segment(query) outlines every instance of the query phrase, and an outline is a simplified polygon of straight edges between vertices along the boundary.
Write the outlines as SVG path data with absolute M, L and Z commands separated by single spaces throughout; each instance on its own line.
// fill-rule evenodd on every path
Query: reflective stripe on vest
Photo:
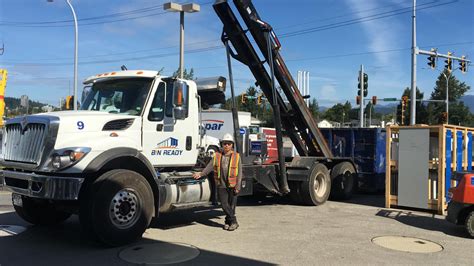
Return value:
M 237 178 L 239 173 L 238 170 L 238 165 L 240 158 L 240 157 L 239 153 L 235 152 L 233 152 L 230 159 L 228 166 L 228 173 L 227 178 L 228 184 L 227 182 L 228 187 L 232 188 L 236 186 L 237 182 Z M 213 160 L 214 170 L 214 177 L 217 183 L 219 184 L 221 180 L 221 173 L 220 169 L 221 169 L 222 154 L 217 152 L 216 152 Z

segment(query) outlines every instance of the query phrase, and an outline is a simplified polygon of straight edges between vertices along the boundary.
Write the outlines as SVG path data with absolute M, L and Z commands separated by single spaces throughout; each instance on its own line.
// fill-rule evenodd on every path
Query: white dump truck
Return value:
M 56 224 L 76 213 L 84 230 L 108 245 L 123 245 L 140 238 L 153 219 L 159 218 L 159 213 L 186 208 L 211 205 L 217 200 L 213 176 L 195 180 L 192 176 L 193 171 L 200 171 L 209 159 L 202 143 L 205 132 L 201 119 L 202 107 L 224 102 L 225 79 L 221 78 L 193 81 L 161 76 L 157 71 L 128 70 L 103 73 L 84 80 L 89 91 L 79 111 L 64 111 L 18 117 L 7 121 L 3 130 L 2 153 L 0 164 L 7 189 L 12 191 L 12 201 L 17 214 L 32 224 Z M 241 195 L 250 195 L 260 190 L 283 196 L 288 195 L 297 203 L 307 205 L 319 205 L 327 201 L 331 188 L 331 179 L 342 175 L 348 177 L 355 173 L 352 161 L 341 158 L 334 158 L 285 65 L 278 51 L 279 43 L 267 24 L 260 20 L 250 0 L 233 0 L 249 30 L 244 31 L 227 1 L 218 0 L 213 7 L 224 25 L 223 42 L 231 41 L 235 50 L 231 55 L 248 66 L 261 89 L 274 104 L 278 161 L 266 163 L 256 158 L 266 157 L 266 140 L 250 140 L 239 135 L 238 127 L 234 128 L 237 142 L 237 150 L 241 151 L 243 177 Z M 300 157 L 284 158 L 280 130 L 282 126 L 299 152 Z M 260 59 L 246 33 L 252 34 L 266 60 Z M 283 89 L 276 91 L 270 82 L 275 77 Z M 270 76 L 262 62 L 275 66 Z M 283 92 L 288 103 L 283 100 Z

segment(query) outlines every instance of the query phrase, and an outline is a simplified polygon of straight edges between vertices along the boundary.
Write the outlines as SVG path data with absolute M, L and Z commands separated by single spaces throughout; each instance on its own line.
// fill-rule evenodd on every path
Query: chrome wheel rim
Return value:
M 327 185 L 325 181 L 324 180 L 324 174 L 319 174 L 315 177 L 314 188 L 314 189 L 316 196 L 321 197 L 323 197 L 325 194 L 327 189 Z
M 141 211 L 141 207 L 139 203 L 138 197 L 134 191 L 130 189 L 123 189 L 116 193 L 116 194 L 112 199 L 110 203 L 110 207 L 109 216 L 111 221 L 113 225 L 121 229 L 125 229 L 129 228 L 135 224 L 139 217 Z

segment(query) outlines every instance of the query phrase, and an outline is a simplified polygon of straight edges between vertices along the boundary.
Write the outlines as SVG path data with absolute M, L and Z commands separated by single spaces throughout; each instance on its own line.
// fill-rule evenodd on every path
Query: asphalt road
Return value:
M 474 240 L 468 239 L 462 227 L 458 227 L 445 221 L 443 217 L 424 213 L 383 208 L 383 196 L 359 195 L 349 202 L 328 202 L 322 206 L 314 207 L 295 206 L 283 199 L 240 199 L 237 211 L 240 228 L 234 232 L 222 231 L 223 213 L 218 209 L 209 209 L 179 212 L 163 215 L 153 227 L 146 231 L 143 240 L 133 245 L 162 244 L 167 243 L 169 247 L 179 249 L 179 243 L 189 244 L 200 250 L 198 257 L 180 264 L 189 265 L 229 264 L 233 265 L 265 265 L 272 264 L 295 265 L 359 265 L 374 264 L 471 265 L 474 260 Z M 0 225 L 20 225 L 29 227 L 26 231 L 15 236 L 0 237 L 0 265 L 134 265 L 121 259 L 118 254 L 127 247 L 115 248 L 107 248 L 87 238 L 82 234 L 77 217 L 73 216 L 62 225 L 54 227 L 31 226 L 21 220 L 14 212 L 11 206 L 9 193 L 0 191 Z M 410 236 L 432 241 L 442 245 L 444 249 L 440 252 L 425 254 L 395 251 L 372 244 L 371 239 L 379 236 Z M 167 256 L 157 251 L 153 254 L 145 254 L 141 256 Z

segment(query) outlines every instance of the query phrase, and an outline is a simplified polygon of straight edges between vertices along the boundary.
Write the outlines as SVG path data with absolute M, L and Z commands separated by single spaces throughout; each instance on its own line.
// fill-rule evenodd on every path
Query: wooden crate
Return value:
M 391 126 L 387 127 L 386 155 L 386 200 L 385 204 L 387 208 L 399 206 L 398 193 L 398 149 L 399 133 L 400 129 L 429 129 L 429 153 L 428 171 L 429 175 L 427 184 L 428 188 L 428 197 L 426 200 L 426 210 L 439 214 L 445 215 L 447 206 L 446 197 L 449 188 L 456 185 L 452 178 L 454 172 L 471 171 L 473 167 L 472 151 L 474 132 L 474 128 L 463 127 L 444 124 L 446 125 L 427 126 L 423 125 L 407 126 Z

